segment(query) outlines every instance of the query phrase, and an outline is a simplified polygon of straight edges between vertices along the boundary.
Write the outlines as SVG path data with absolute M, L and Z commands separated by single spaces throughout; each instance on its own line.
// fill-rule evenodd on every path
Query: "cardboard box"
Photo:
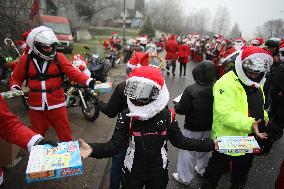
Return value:
M 261 151 L 261 149 L 258 144 L 254 137 L 255 136 L 226 136 L 222 137 L 217 137 L 218 143 L 218 147 L 219 147 L 218 151 L 221 153 L 226 153 L 224 154 L 233 153 L 260 153 Z
M 112 91 L 112 83 L 103 83 L 95 85 L 94 90 L 96 91 L 94 92 L 103 93 L 111 93 Z
M 57 147 L 53 147 L 49 145 L 41 145 L 33 146 L 30 153 L 28 164 L 26 172 L 26 179 L 27 183 L 45 180 L 77 175 L 81 175 L 83 171 L 78 141 L 72 141 L 66 142 L 59 143 Z
M 16 165 L 20 159 L 18 159 L 18 154 L 20 149 L 21 148 L 16 145 L 6 142 L 2 140 L 0 140 L 0 167 L 12 167 Z

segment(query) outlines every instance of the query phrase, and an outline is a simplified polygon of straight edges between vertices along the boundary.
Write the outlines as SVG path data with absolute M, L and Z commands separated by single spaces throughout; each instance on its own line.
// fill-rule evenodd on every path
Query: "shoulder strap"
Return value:
M 30 63 L 31 57 L 30 53 L 29 55 L 28 53 L 26 60 L 25 70 L 26 82 L 26 86 L 28 86 L 29 78 L 28 74 L 29 70 Z

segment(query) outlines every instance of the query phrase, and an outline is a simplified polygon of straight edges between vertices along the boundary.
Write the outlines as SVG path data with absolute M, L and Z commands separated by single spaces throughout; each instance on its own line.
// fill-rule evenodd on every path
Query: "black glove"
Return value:
M 94 80 L 92 80 L 89 82 L 89 86 L 87 86 L 91 89 L 94 89 L 95 84 L 96 80 L 92 79 Z
M 35 144 L 36 145 L 43 145 L 48 144 L 54 147 L 58 146 L 57 142 L 56 142 L 52 140 L 43 139 L 39 139 Z

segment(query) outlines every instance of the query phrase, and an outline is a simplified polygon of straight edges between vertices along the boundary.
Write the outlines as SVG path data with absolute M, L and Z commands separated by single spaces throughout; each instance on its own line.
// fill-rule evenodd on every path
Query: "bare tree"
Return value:
M 256 28 L 256 36 L 259 37 L 271 38 L 272 37 L 280 37 L 280 38 L 284 36 L 284 21 L 281 19 L 276 19 L 274 20 L 270 20 L 264 23 L 263 25 Z
M 90 22 L 95 15 L 100 13 L 105 10 L 111 8 L 116 7 L 118 6 L 118 2 L 113 0 L 103 0 L 105 1 L 97 0 L 85 0 L 83 4 L 80 0 L 80 2 L 77 2 L 77 1 L 74 3 L 75 9 L 77 12 L 78 16 L 82 18 L 84 21 L 89 22 Z
M 200 34 L 200 35 L 204 35 L 208 29 L 208 24 L 210 20 L 210 13 L 208 9 L 201 9 L 194 14 L 189 17 L 190 20 L 192 20 L 191 25 L 191 32 L 196 32 Z
M 241 32 L 239 28 L 239 25 L 236 23 L 235 23 L 230 33 L 230 37 L 233 38 L 241 37 Z
M 213 28 L 212 28 L 215 33 L 224 35 L 227 34 L 228 31 L 230 27 L 230 14 L 227 8 L 225 7 L 219 7 L 216 12 L 213 22 Z
M 0 45 L 2 48 L 5 46 L 3 40 L 7 37 L 11 38 L 13 40 L 20 39 L 20 34 L 24 31 L 31 27 L 31 18 L 30 20 L 29 15 L 31 8 L 32 0 L 1 0 L 0 7 Z
M 151 0 L 153 1 L 149 2 L 151 5 L 149 9 L 148 13 L 153 22 L 154 27 L 165 32 L 181 32 L 182 25 L 182 21 L 184 20 L 180 0 L 175 1 L 161 0 Z

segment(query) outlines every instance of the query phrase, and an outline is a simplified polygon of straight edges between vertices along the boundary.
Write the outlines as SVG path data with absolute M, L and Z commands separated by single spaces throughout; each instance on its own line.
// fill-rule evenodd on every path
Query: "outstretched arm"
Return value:
M 175 119 L 170 127 L 169 125 L 168 132 L 168 137 L 173 146 L 180 149 L 192 151 L 205 152 L 213 151 L 215 148 L 215 144 L 213 140 L 211 139 L 198 139 L 188 138 L 183 135 L 178 126 L 178 123 Z

